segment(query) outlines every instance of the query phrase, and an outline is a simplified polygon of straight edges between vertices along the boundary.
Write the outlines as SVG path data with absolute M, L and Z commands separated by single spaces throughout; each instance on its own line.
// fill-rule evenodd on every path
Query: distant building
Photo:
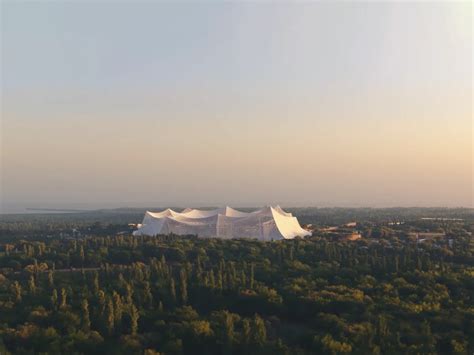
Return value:
M 445 237 L 446 235 L 445 233 L 439 232 L 412 232 L 408 234 L 411 237 L 418 239 L 429 239 L 441 237 Z
M 225 207 L 213 210 L 201 210 L 188 208 L 179 213 L 170 209 L 159 212 L 146 212 L 143 221 L 132 235 L 146 235 L 153 236 L 161 234 L 194 235 L 201 237 L 214 237 L 226 239 L 235 238 L 254 238 L 265 241 L 287 239 L 310 236 L 310 232 L 301 227 L 296 217 L 286 212 L 279 206 L 269 206 L 253 212 L 242 212 L 229 207 Z
M 330 227 L 326 227 L 319 230 L 322 232 L 333 232 L 338 230 L 340 228 L 336 226 L 332 226 Z
M 339 238 L 342 240 L 349 241 L 354 241 L 362 238 L 362 235 L 359 233 L 352 233 L 350 234 L 343 235 Z
M 389 222 L 388 225 L 402 225 L 406 223 L 403 221 L 397 221 L 395 222 Z

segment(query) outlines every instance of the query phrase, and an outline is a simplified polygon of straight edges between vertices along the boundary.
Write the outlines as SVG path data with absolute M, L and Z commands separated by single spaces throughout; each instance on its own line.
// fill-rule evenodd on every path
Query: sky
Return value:
M 28 207 L 63 208 L 90 208 L 154 206 L 214 206 L 218 205 L 251 206 L 279 203 L 284 207 L 303 206 L 474 206 L 473 181 L 472 52 L 472 4 L 467 2 L 177 2 L 59 1 L 15 2 L 6 0 L 1 2 L 1 212 L 7 212 Z

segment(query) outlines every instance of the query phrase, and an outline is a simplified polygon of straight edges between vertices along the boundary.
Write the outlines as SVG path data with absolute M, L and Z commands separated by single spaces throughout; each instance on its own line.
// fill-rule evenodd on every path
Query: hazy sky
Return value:
M 472 5 L 468 2 L 371 2 L 367 3 L 295 2 L 170 3 L 160 2 L 2 2 L 2 52 L 1 201 L 4 212 L 16 206 L 72 207 L 77 206 L 105 207 L 151 205 L 244 205 L 280 203 L 286 206 L 314 205 L 369 206 L 473 206 L 472 41 Z

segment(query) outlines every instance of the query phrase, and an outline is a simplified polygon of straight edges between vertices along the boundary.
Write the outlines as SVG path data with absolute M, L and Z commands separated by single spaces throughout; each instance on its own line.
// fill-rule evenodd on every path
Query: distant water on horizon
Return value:
M 223 204 L 217 203 L 147 203 L 128 203 L 91 203 L 53 204 L 49 203 L 43 204 L 36 203 L 26 204 L 18 204 L 6 203 L 0 204 L 0 215 L 5 214 L 26 214 L 59 213 L 74 213 L 101 210 L 114 209 L 148 209 L 181 208 L 189 207 L 194 208 L 212 208 L 221 207 L 227 205 L 236 208 L 259 208 L 266 205 L 272 205 L 268 203 L 246 203 L 248 204 L 236 203 Z M 329 203 L 308 205 L 302 205 L 287 203 L 278 203 L 284 208 L 378 208 L 464 208 L 471 209 L 474 207 L 468 206 L 371 206 L 359 204 L 333 204 Z
M 0 204 L 0 214 L 27 214 L 50 213 L 67 213 L 82 212 L 86 211 L 95 210 L 102 208 L 101 206 L 97 206 L 82 204 L 61 205 L 39 204 Z
M 42 208 L 17 207 L 13 208 L 6 208 L 2 207 L 1 209 L 0 207 L 0 215 L 5 214 L 26 214 L 57 213 L 68 213 L 83 212 L 88 210 L 76 209 L 68 209 L 64 208 L 64 209 Z

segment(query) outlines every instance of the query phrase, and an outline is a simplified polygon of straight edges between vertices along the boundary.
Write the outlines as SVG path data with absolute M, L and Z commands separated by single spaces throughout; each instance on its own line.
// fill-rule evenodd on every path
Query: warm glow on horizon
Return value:
M 58 3 L 2 3 L 2 139 L 1 192 L 2 209 L 6 212 L 12 206 L 68 207 L 78 205 L 95 207 L 189 205 L 255 205 L 279 203 L 289 206 L 473 206 L 472 41 L 472 6 L 470 2 L 442 3 L 191 3 Z

